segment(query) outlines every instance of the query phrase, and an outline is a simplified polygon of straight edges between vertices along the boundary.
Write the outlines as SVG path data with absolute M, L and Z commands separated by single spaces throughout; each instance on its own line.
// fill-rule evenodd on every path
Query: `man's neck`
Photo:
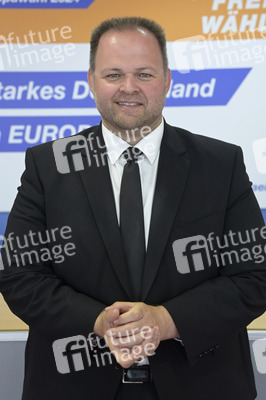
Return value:
M 131 128 L 124 130 L 117 131 L 107 123 L 104 120 L 103 123 L 107 129 L 111 131 L 111 132 L 125 141 L 132 146 L 136 145 L 136 144 L 158 127 L 162 121 L 162 118 L 156 125 L 151 127 L 149 126 L 148 125 L 136 128 Z

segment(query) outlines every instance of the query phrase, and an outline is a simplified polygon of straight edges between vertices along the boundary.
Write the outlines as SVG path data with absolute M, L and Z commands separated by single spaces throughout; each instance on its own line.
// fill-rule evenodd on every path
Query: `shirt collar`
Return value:
M 140 149 L 151 164 L 153 164 L 159 152 L 164 129 L 164 122 L 162 118 L 162 121 L 158 127 L 148 134 L 136 144 L 136 148 Z M 102 123 L 102 132 L 105 143 L 108 156 L 111 164 L 115 164 L 122 154 L 130 145 L 120 137 L 116 135 L 112 132 Z

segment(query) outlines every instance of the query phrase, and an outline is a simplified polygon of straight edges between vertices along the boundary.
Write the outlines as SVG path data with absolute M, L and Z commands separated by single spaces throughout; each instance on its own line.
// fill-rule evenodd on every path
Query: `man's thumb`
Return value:
M 118 309 L 113 309 L 106 311 L 106 318 L 108 322 L 112 322 L 118 318 L 120 313 Z

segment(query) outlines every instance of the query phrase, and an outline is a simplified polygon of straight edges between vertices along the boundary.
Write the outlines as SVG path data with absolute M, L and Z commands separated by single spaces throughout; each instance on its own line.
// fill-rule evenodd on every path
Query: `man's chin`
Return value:
M 140 129 L 144 126 L 146 126 L 145 122 L 142 123 L 142 120 L 138 117 L 129 117 L 127 118 L 120 119 L 116 122 L 115 126 L 117 131 L 128 131 L 132 130 L 132 131 Z

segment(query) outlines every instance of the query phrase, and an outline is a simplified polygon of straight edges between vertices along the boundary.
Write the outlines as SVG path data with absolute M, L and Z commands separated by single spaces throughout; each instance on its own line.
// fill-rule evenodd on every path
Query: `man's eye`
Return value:
M 145 78 L 150 78 L 151 76 L 151 74 L 145 73 L 140 73 L 140 77 Z
M 108 78 L 114 79 L 119 77 L 121 75 L 117 74 L 111 74 L 107 75 L 107 79 Z

